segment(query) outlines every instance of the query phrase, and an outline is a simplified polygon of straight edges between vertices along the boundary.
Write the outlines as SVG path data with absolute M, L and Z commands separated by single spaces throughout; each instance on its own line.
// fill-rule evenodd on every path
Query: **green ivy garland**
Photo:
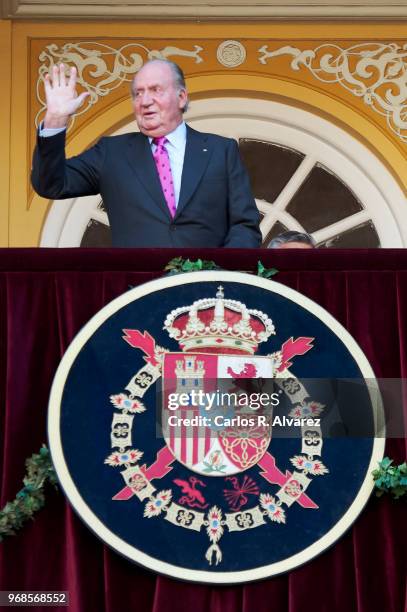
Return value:
M 175 257 L 168 262 L 164 269 L 164 271 L 168 273 L 168 275 L 173 275 L 181 273 L 198 271 L 207 270 L 220 270 L 220 268 L 215 262 L 211 261 L 198 259 L 196 260 L 185 259 L 181 257 Z
M 382 461 L 379 462 L 379 468 L 373 471 L 372 474 L 376 489 L 376 495 L 380 497 L 385 493 L 392 493 L 396 500 L 406 494 L 407 490 L 407 463 L 405 462 L 399 465 L 393 465 L 393 460 L 386 456 Z
M 214 261 L 197 259 L 195 260 L 185 259 L 181 257 L 176 257 L 169 261 L 164 269 L 169 275 L 173 275 L 181 273 L 198 271 L 209 270 L 222 270 Z M 256 274 L 261 277 L 268 279 L 278 273 L 278 270 L 274 268 L 266 268 L 259 259 Z
M 33 519 L 34 514 L 45 505 L 45 498 L 44 489 L 47 481 L 56 487 L 57 479 L 51 460 L 49 450 L 44 444 L 38 454 L 34 454 L 25 461 L 27 473 L 23 480 L 24 486 L 17 494 L 14 500 L 6 503 L 4 507 L 0 512 L 0 543 L 7 536 L 15 535 L 16 531 L 19 530 L 28 519 Z

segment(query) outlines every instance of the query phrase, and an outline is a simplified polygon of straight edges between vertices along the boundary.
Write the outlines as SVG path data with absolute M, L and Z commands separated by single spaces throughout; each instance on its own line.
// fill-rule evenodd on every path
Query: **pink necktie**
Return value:
M 176 205 L 173 181 L 169 157 L 165 144 L 169 141 L 164 137 L 154 138 L 152 143 L 156 145 L 155 151 L 153 154 L 164 196 L 171 215 L 174 218 L 176 210 Z

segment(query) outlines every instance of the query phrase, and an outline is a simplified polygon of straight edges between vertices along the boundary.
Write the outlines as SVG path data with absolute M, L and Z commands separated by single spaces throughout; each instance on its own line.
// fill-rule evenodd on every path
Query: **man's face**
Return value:
M 178 90 L 175 83 L 174 74 L 170 66 L 158 62 L 147 65 L 139 71 L 133 82 L 133 107 L 137 123 L 140 131 L 150 137 L 157 137 L 164 136 L 173 131 L 182 121 L 182 111 L 187 101 L 187 95 L 185 90 Z

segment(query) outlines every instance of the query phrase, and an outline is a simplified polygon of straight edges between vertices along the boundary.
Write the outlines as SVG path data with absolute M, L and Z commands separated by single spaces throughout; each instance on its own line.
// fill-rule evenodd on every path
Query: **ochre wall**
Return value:
M 11 77 L 11 23 L 0 20 L 0 70 L 3 86 L 3 90 L 0 96 L 0 134 L 2 134 L 0 141 L 0 246 L 8 246 L 9 242 L 9 226 L 10 184 L 9 178 L 10 174 L 10 131 Z
M 398 89 L 406 64 L 402 48 L 406 38 L 407 26 L 387 23 L 361 24 L 208 23 L 204 24 L 184 23 L 15 23 L 0 21 L 0 65 L 2 77 L 0 128 L 3 137 L 0 141 L 1 180 L 0 207 L 0 246 L 34 246 L 39 244 L 42 226 L 50 204 L 33 193 L 29 183 L 30 159 L 35 140 L 35 119 L 42 107 L 36 89 L 40 70 L 46 70 L 52 56 L 55 61 L 62 46 L 72 42 L 80 47 L 67 50 L 73 62 L 84 62 L 86 50 L 91 51 L 88 66 L 84 66 L 83 79 L 92 89 L 96 103 L 76 118 L 69 132 L 67 154 L 75 154 L 90 144 L 102 134 L 116 129 L 132 117 L 128 82 L 120 82 L 120 64 L 125 56 L 131 62 L 130 53 L 138 53 L 142 62 L 160 52 L 181 65 L 185 72 L 192 100 L 212 96 L 243 96 L 284 101 L 292 105 L 310 110 L 345 128 L 375 152 L 390 169 L 403 190 L 407 192 L 407 130 L 394 131 L 391 112 L 386 116 L 383 109 L 385 89 L 400 95 L 399 106 L 406 104 L 407 93 Z M 107 77 L 91 73 L 96 69 L 94 49 L 109 51 L 97 59 L 102 65 L 106 64 L 113 74 L 110 83 L 100 84 Z M 239 61 L 239 47 L 230 46 L 222 61 L 232 65 L 222 65 L 217 56 L 219 46 L 226 40 L 238 41 L 247 55 Z M 369 104 L 368 91 L 364 97 L 355 94 L 359 86 L 346 71 L 348 67 L 352 70 L 358 67 L 357 81 L 372 89 L 373 104 Z M 318 62 L 328 52 L 338 58 L 339 51 L 354 47 L 354 55 L 342 54 L 342 70 L 334 59 L 328 67 Z M 363 73 L 361 61 L 366 50 L 374 52 L 370 75 Z M 300 52 L 308 52 L 308 66 L 300 63 L 297 70 L 293 61 Z M 262 62 L 264 45 L 270 51 L 279 50 L 279 54 Z M 130 43 L 134 47 L 123 49 L 122 59 L 116 52 Z M 397 103 L 393 101 L 390 110 L 394 111 Z M 309 68 L 311 64 L 317 70 L 313 74 Z M 334 82 L 322 82 L 316 75 L 320 77 Z

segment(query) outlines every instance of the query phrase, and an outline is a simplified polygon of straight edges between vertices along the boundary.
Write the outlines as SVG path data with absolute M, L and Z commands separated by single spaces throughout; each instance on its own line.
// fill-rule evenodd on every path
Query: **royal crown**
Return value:
M 223 286 L 219 286 L 215 298 L 206 298 L 195 301 L 192 305 L 179 307 L 171 311 L 165 320 L 163 329 L 166 329 L 170 336 L 178 341 L 180 347 L 184 352 L 199 351 L 214 352 L 255 353 L 260 342 L 265 342 L 275 331 L 274 325 L 269 317 L 259 310 L 247 308 L 242 302 L 224 298 Z

